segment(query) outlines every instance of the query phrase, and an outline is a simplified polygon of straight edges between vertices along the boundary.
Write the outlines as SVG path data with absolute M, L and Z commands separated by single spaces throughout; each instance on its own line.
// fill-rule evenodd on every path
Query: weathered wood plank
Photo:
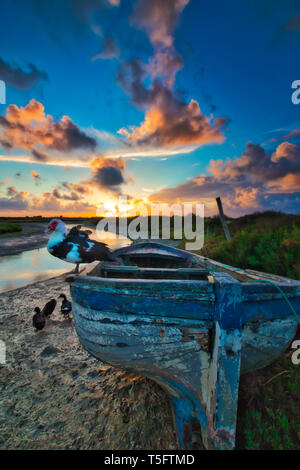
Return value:
M 241 366 L 241 374 L 244 373 L 265 367 L 270 364 L 286 350 L 294 337 L 296 333 L 298 325 L 296 318 L 292 315 L 284 319 L 281 318 L 273 320 L 261 321 L 261 320 L 245 324 L 243 327 L 242 349 Z
M 142 279 L 118 279 L 114 278 L 110 279 L 91 276 L 83 276 L 79 275 L 74 279 L 77 285 L 82 284 L 84 287 L 89 288 L 89 286 L 101 286 L 103 290 L 106 289 L 110 292 L 114 292 L 122 290 L 135 290 L 138 295 L 142 295 L 148 291 L 152 291 L 154 295 L 167 295 L 167 291 L 171 291 L 173 296 L 177 294 L 185 295 L 189 295 L 188 292 L 195 296 L 198 293 L 203 296 L 207 296 L 208 300 L 215 297 L 208 294 L 213 294 L 213 286 L 208 281 L 200 280 L 175 280 L 161 279 L 157 280 L 153 279 L 148 280 Z
M 187 298 L 182 298 L 182 294 L 174 296 L 171 292 L 163 298 L 155 295 L 135 295 L 133 291 L 129 294 L 125 295 L 120 291 L 117 296 L 107 292 L 96 291 L 92 289 L 82 289 L 81 287 L 72 285 L 71 287 L 72 297 L 74 300 L 87 308 L 91 308 L 95 310 L 102 308 L 107 311 L 109 310 L 121 313 L 136 313 L 140 315 L 153 315 L 183 318 L 207 319 L 211 318 L 213 311 L 213 303 L 202 300 L 191 300 Z
M 203 429 L 202 435 L 207 448 L 218 449 L 233 449 L 235 445 L 235 438 L 237 407 L 240 370 L 242 342 L 242 323 L 241 319 L 242 299 L 241 284 L 226 274 L 218 274 L 216 277 L 216 299 L 217 297 L 215 316 L 214 346 L 211 363 L 208 376 L 207 391 L 207 398 L 206 402 L 208 419 L 208 426 Z
M 150 326 L 143 327 L 143 335 L 141 335 L 140 326 L 134 326 L 126 325 L 126 341 L 124 338 L 124 333 L 120 329 L 119 325 L 100 324 L 82 319 L 82 323 L 77 326 L 81 329 L 81 334 L 91 338 L 98 338 L 101 344 L 106 345 L 118 345 L 118 342 L 128 346 L 147 345 L 155 347 L 157 346 L 175 343 L 179 350 L 180 343 L 194 342 L 197 347 L 207 351 L 209 348 L 209 332 L 206 330 L 194 330 L 194 333 L 187 333 L 187 329 L 183 329 L 179 327 L 163 327 Z

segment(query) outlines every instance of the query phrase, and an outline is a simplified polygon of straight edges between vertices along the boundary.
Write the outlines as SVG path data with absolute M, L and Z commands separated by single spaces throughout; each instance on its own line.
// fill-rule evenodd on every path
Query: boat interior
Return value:
M 115 251 L 118 259 L 114 262 L 94 262 L 83 270 L 81 274 L 100 278 L 119 279 L 143 279 L 187 280 L 209 281 L 208 276 L 213 276 L 215 272 L 223 272 L 228 274 L 240 282 L 247 282 L 250 280 L 255 280 L 266 279 L 275 282 L 285 282 L 290 283 L 295 281 L 276 275 L 264 273 L 249 269 L 242 269 L 229 266 L 205 257 L 192 254 L 181 250 L 173 249 L 173 250 L 156 243 L 150 244 L 142 244 L 131 249 L 129 247 Z M 68 280 L 72 282 L 74 276 L 70 275 Z
M 120 262 L 119 264 L 104 262 L 98 264 L 88 273 L 91 276 L 120 279 L 158 279 L 181 280 L 204 280 L 208 281 L 208 276 L 212 274 L 215 270 L 226 272 L 241 282 L 249 280 L 254 277 L 243 273 L 220 267 L 213 266 L 211 260 L 205 258 L 191 262 L 191 258 L 172 254 L 142 253 L 127 253 L 119 256 Z

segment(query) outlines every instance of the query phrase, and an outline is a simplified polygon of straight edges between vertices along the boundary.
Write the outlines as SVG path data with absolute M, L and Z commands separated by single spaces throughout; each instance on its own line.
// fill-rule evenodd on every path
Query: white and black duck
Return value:
M 61 311 L 62 315 L 66 318 L 68 318 L 70 313 L 72 310 L 72 305 L 70 301 L 67 298 L 65 294 L 61 293 L 59 296 L 59 298 L 62 298 Z
M 113 261 L 115 258 L 105 243 L 104 243 L 89 239 L 90 230 L 80 230 L 81 226 L 73 227 L 68 233 L 64 223 L 59 219 L 52 219 L 49 224 L 45 232 L 52 233 L 47 245 L 48 252 L 52 255 L 61 259 L 67 262 L 76 264 L 75 272 L 79 272 L 79 263 L 90 263 L 96 260 L 103 261 L 109 260 Z

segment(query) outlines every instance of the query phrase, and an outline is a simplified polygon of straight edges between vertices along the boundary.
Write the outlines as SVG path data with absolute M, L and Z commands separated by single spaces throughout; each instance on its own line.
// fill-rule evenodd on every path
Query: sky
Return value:
M 266 210 L 300 213 L 300 8 L 297 0 L 235 0 L 207 2 L 200 0 L 23 0 L 2 0 L 0 16 L 0 80 L 5 84 L 6 98 L 0 105 L 0 216 L 50 215 L 91 216 L 120 212 L 119 197 L 126 198 L 131 212 L 155 204 L 204 203 L 206 216 L 217 213 L 215 198 L 221 195 L 225 213 L 233 217 Z

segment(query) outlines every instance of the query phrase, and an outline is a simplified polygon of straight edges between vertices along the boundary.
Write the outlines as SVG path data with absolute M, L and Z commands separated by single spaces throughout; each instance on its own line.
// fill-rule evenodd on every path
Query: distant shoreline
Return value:
M 5 256 L 9 256 L 19 254 L 25 251 L 42 248 L 46 246 L 49 237 L 45 234 L 38 234 L 34 235 L 27 235 L 29 236 L 24 235 L 19 237 L 9 237 L 0 239 L 0 257 Z

